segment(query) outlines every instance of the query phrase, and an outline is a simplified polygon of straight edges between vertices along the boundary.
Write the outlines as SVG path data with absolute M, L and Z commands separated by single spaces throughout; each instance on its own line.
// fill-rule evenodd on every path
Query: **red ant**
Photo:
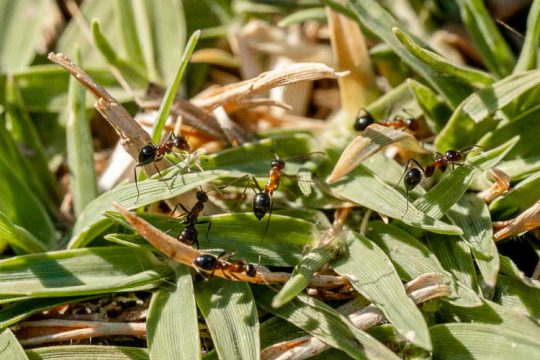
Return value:
M 141 148 L 138 155 L 138 162 L 134 169 L 134 175 L 137 192 L 137 198 L 135 203 L 137 203 L 140 195 L 137 177 L 137 167 L 144 166 L 153 163 L 160 177 L 161 177 L 161 173 L 156 164 L 164 158 L 166 154 L 175 154 L 178 158 L 178 155 L 173 151 L 175 147 L 181 151 L 190 152 L 190 147 L 186 139 L 180 135 L 178 136 L 171 132 L 167 140 L 161 144 L 157 145 L 151 142 Z
M 218 257 L 210 254 L 204 254 L 197 257 L 193 260 L 193 265 L 199 270 L 206 272 L 210 272 L 210 276 L 211 278 L 216 270 L 221 270 L 227 278 L 239 280 L 233 273 L 243 273 L 250 277 L 255 277 L 257 272 L 256 266 L 243 260 L 239 260 L 235 262 L 231 263 L 227 261 L 233 254 L 227 254 L 223 251 Z
M 405 118 L 399 115 L 396 115 L 393 120 L 385 120 L 377 122 L 375 120 L 371 113 L 369 113 L 366 109 L 362 108 L 361 111 L 355 120 L 353 127 L 355 131 L 364 131 L 370 124 L 376 123 L 382 126 L 389 127 L 395 129 L 407 129 L 413 131 L 419 130 L 419 124 L 417 120 L 413 117 Z
M 179 206 L 184 212 L 184 216 L 183 223 L 187 225 L 184 228 L 177 237 L 177 241 L 191 245 L 195 244 L 199 249 L 198 232 L 196 225 L 201 224 L 208 224 L 206 236 L 208 239 L 208 234 L 211 228 L 211 221 L 198 221 L 198 217 L 200 213 L 204 208 L 204 203 L 208 201 L 208 196 L 206 192 L 201 189 L 196 194 L 197 201 L 190 210 L 180 203 L 176 205 L 171 214 L 171 217 Z

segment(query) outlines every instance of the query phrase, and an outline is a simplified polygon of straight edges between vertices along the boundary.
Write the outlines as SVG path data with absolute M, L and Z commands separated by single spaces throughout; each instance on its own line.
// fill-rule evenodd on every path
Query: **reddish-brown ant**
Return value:
M 391 120 L 384 120 L 377 122 L 375 120 L 371 113 L 369 113 L 366 109 L 362 108 L 353 125 L 355 131 L 363 131 L 369 126 L 374 123 L 376 123 L 382 126 L 389 127 L 395 129 L 407 129 L 411 131 L 415 131 L 419 129 L 419 125 L 417 120 L 412 116 L 407 118 L 397 115 Z
M 184 212 L 183 223 L 187 225 L 185 227 L 176 238 L 181 242 L 190 245 L 195 244 L 199 249 L 198 232 L 196 225 L 201 224 L 208 224 L 208 227 L 206 235 L 208 239 L 208 234 L 211 228 L 211 221 L 198 221 L 198 217 L 200 213 L 204 208 L 204 203 L 208 201 L 208 196 L 206 192 L 201 189 L 196 194 L 197 202 L 188 210 L 185 206 L 180 203 L 176 205 L 171 214 L 171 217 L 179 206 Z
M 210 273 L 211 278 L 216 270 L 221 270 L 227 278 L 239 280 L 233 273 L 243 273 L 250 277 L 255 277 L 257 272 L 256 266 L 243 260 L 239 260 L 232 263 L 227 261 L 232 255 L 222 252 L 218 257 L 210 254 L 204 254 L 197 257 L 193 260 L 193 265 L 199 270 Z
M 137 203 L 140 195 L 137 178 L 137 167 L 144 166 L 153 163 L 161 178 L 161 173 L 156 164 L 164 158 L 166 154 L 177 154 L 173 151 L 175 148 L 181 151 L 190 151 L 190 147 L 187 141 L 183 136 L 179 135 L 178 136 L 171 132 L 168 138 L 161 144 L 157 145 L 153 143 L 150 143 L 141 148 L 138 155 L 138 162 L 134 169 L 134 175 L 137 192 L 137 198 L 135 203 Z
M 465 165 L 464 160 L 466 154 L 476 147 L 483 148 L 482 146 L 474 145 L 458 150 L 448 150 L 443 154 L 436 152 L 434 154 L 434 158 L 433 162 L 424 168 L 419 162 L 414 159 L 409 159 L 402 177 L 403 178 L 407 197 L 407 210 L 408 208 L 408 193 L 411 191 L 421 182 L 422 178 L 428 178 L 432 177 L 437 169 L 442 173 L 446 171 L 449 165 L 455 166 L 456 165 L 461 166 Z M 409 168 L 411 162 L 413 162 L 419 167 L 413 167 Z

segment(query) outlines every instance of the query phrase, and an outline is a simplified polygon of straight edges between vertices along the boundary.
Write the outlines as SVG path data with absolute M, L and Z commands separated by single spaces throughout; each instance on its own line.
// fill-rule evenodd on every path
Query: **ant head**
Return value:
M 276 159 L 271 161 L 271 167 L 276 167 L 280 169 L 283 169 L 285 165 L 285 161 L 282 159 Z
M 212 271 L 216 268 L 218 260 L 215 256 L 209 254 L 205 254 L 199 256 L 193 260 L 193 264 L 198 268 L 207 271 Z
M 410 118 L 405 119 L 405 123 L 408 129 L 414 131 L 418 130 L 419 129 L 419 125 L 418 121 L 414 118 L 410 117 Z
M 461 152 L 453 150 L 450 150 L 446 151 L 445 155 L 444 155 L 447 161 L 450 162 L 458 162 L 462 160 L 462 156 L 463 157 Z
M 356 119 L 354 123 L 354 130 L 357 131 L 364 131 L 367 127 L 375 122 L 374 118 L 373 117 L 369 112 L 365 111 L 362 115 L 359 115 Z
M 198 201 L 204 202 L 208 201 L 208 197 L 207 193 L 201 190 L 200 190 L 196 192 L 196 197 Z
M 406 173 L 404 177 L 404 182 L 407 192 L 412 190 L 421 182 L 422 178 L 422 172 L 420 169 L 416 168 L 410 168 Z
M 138 160 L 139 164 L 147 164 L 153 162 L 155 158 L 156 154 L 156 147 L 154 144 L 150 143 L 146 145 L 140 150 L 138 157 Z
M 190 151 L 190 147 L 187 141 L 184 137 L 180 135 L 181 136 L 175 136 L 173 140 L 173 145 L 178 149 L 185 151 Z

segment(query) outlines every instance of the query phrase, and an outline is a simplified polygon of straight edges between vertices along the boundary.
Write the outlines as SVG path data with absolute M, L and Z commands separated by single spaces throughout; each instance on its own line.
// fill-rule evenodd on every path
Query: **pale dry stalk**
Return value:
M 478 196 L 484 200 L 488 204 L 501 195 L 505 193 L 509 189 L 510 185 L 510 176 L 505 172 L 497 168 L 490 168 L 489 173 L 494 182 L 491 187 L 479 193 L 478 192 Z
M 528 231 L 532 230 L 540 226 L 540 200 L 515 218 L 510 220 L 494 222 L 493 227 L 495 231 L 493 238 L 497 241 Z

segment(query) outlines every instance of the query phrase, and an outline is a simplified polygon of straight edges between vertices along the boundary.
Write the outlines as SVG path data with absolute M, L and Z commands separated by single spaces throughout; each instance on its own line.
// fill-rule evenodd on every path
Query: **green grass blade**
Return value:
M 5 214 L 0 211 L 0 240 L 8 242 L 13 249 L 18 253 L 25 254 L 43 252 L 47 250 L 46 246 L 29 232 L 23 228 L 14 224 Z
M 392 30 L 397 38 L 407 49 L 411 53 L 419 60 L 429 66 L 435 71 L 441 74 L 453 77 L 455 81 L 460 81 L 473 87 L 477 87 L 481 88 L 488 85 L 491 85 L 495 80 L 491 75 L 482 71 L 467 67 L 458 66 L 451 63 L 438 54 L 430 50 L 424 48 L 416 43 L 413 38 L 409 36 L 402 30 L 398 28 L 393 28 Z
M 448 212 L 448 216 L 453 223 L 463 229 L 464 234 L 460 236 L 470 247 L 485 284 L 490 288 L 494 288 L 496 283 L 500 264 L 498 252 L 497 248 L 492 238 L 493 232 L 490 213 L 485 201 L 474 195 L 467 195 L 460 199 Z
M 357 204 L 368 208 L 392 218 L 395 218 L 409 225 L 430 231 L 457 235 L 461 234 L 461 230 L 457 227 L 432 218 L 419 210 L 412 204 L 407 205 L 408 200 L 396 189 L 387 185 L 374 176 L 375 175 L 366 169 L 362 164 L 353 171 L 333 184 L 331 188 L 334 193 Z
M 5 306 L 0 312 L 0 328 L 2 329 L 12 325 L 30 316 L 61 305 L 85 301 L 96 297 L 94 295 L 89 297 L 59 297 L 22 300 Z
M 73 236 L 68 247 L 70 248 L 81 247 L 86 244 L 78 237 L 84 232 L 88 231 L 88 228 L 103 218 L 103 212 L 112 209 L 112 202 L 115 201 L 130 209 L 135 208 L 177 196 L 213 180 L 218 179 L 221 174 L 225 175 L 230 173 L 219 171 L 209 171 L 202 173 L 191 173 L 179 176 L 176 168 L 165 176 L 164 174 L 165 179 L 149 179 L 138 183 L 140 194 L 139 200 L 136 204 L 137 194 L 137 190 L 134 184 L 124 184 L 104 193 L 90 203 L 78 218 L 73 231 Z M 164 181 L 167 181 L 171 189 L 170 191 Z M 171 179 L 168 177 L 176 177 Z
M 272 301 L 272 307 L 277 308 L 282 306 L 294 298 L 306 288 L 313 274 L 332 259 L 335 254 L 339 249 L 335 244 L 330 244 L 325 246 L 315 248 L 304 256 L 298 265 L 295 266 L 290 278 L 283 286 L 278 293 L 274 297 Z
M 456 81 L 435 71 L 433 68 L 420 61 L 405 48 L 394 35 L 392 28 L 400 26 L 397 22 L 377 1 L 371 0 L 352 0 L 349 5 L 357 20 L 359 22 L 372 32 L 389 44 L 399 57 L 408 65 L 428 81 L 439 93 L 443 95 L 451 106 L 455 107 L 470 93 L 470 89 L 462 83 Z
M 479 170 L 485 170 L 495 165 L 504 158 L 513 147 L 519 141 L 519 137 L 515 137 L 494 149 L 485 152 L 475 157 L 469 163 L 454 170 L 428 191 L 424 197 L 417 199 L 414 203 L 415 207 L 429 216 L 436 219 L 442 218 L 446 213 L 465 193 L 472 183 Z
M 23 360 L 28 359 L 22 347 L 10 329 L 5 329 L 0 335 L 0 348 L 2 351 L 1 355 L 3 359 L 18 360 Z
M 397 359 L 397 356 L 366 333 L 356 328 L 350 323 L 348 319 L 326 304 L 320 301 L 302 294 L 278 309 L 272 307 L 271 302 L 274 292 L 270 289 L 259 286 L 254 286 L 254 291 L 258 305 L 267 311 L 272 313 L 302 329 L 312 335 L 329 345 L 343 351 L 355 359 Z
M 451 111 L 448 107 L 432 89 L 413 79 L 407 79 L 407 83 L 418 105 L 421 109 L 427 124 L 433 133 L 438 133 L 444 126 L 451 115 Z
M 228 252 L 238 252 L 249 261 L 271 266 L 292 266 L 298 263 L 302 258 L 303 248 L 317 238 L 320 234 L 315 224 L 295 217 L 285 216 L 277 212 L 272 214 L 267 234 L 263 237 L 266 226 L 266 219 L 260 221 L 251 213 L 235 213 L 201 217 L 201 221 L 211 221 L 211 228 L 208 232 L 208 224 L 201 224 L 197 226 L 199 234 L 199 244 L 202 249 L 221 249 Z M 141 217 L 164 232 L 168 231 L 172 236 L 176 236 L 183 230 L 184 226 L 177 217 L 157 216 L 141 214 Z M 107 212 L 106 216 L 127 227 L 132 228 L 121 215 L 115 212 Z
M 463 22 L 467 29 L 487 68 L 499 77 L 504 77 L 511 73 L 515 63 L 515 58 L 509 46 L 498 30 L 482 0 L 459 0 L 458 3 L 460 7 L 461 15 Z
M 31 63 L 36 54 L 36 50 L 42 43 L 42 33 L 44 24 L 49 15 L 47 14 L 48 6 L 47 2 L 27 0 L 19 1 L 1 0 L 0 5 L 0 72 L 3 73 L 11 72 L 23 69 Z
M 391 260 L 398 273 L 403 281 L 409 281 L 427 273 L 439 273 L 444 275 L 446 281 L 448 281 L 453 293 L 447 300 L 451 303 L 457 306 L 468 307 L 475 307 L 480 305 L 481 301 L 478 295 L 466 286 L 455 279 L 441 264 L 433 252 L 420 241 L 404 230 L 391 224 L 387 224 L 378 221 L 374 222 L 370 222 L 367 237 L 380 247 Z
M 535 69 L 537 65 L 538 48 L 540 39 L 540 0 L 535 0 L 529 10 L 527 21 L 527 27 L 525 39 L 517 62 L 514 68 L 513 73 Z
M 430 234 L 427 238 L 427 244 L 447 271 L 451 273 L 452 277 L 468 288 L 473 290 L 474 292 L 478 292 L 478 284 L 471 252 L 468 246 L 463 242 L 459 240 L 459 238 L 441 235 Z
M 134 15 L 134 4 L 130 1 L 114 0 L 113 3 L 114 15 L 119 21 L 119 31 L 124 49 L 127 55 L 127 61 L 140 65 L 142 68 L 146 68 L 140 41 L 139 40 L 138 27 Z
M 367 239 L 361 235 L 350 232 L 344 233 L 347 237 L 348 256 L 337 260 L 333 264 L 334 270 L 339 274 L 349 279 L 353 287 L 364 296 L 374 303 L 382 312 L 390 323 L 395 326 L 397 331 L 412 343 L 427 350 L 432 348 L 427 325 L 421 313 L 412 300 L 408 297 L 396 271 L 383 251 Z
M 160 143 L 166 120 L 169 115 L 169 112 L 180 85 L 185 69 L 187 65 L 200 36 L 200 30 L 196 30 L 191 36 L 187 43 L 182 56 L 174 79 L 165 93 L 160 107 L 158 113 L 152 139 L 156 143 Z
M 483 324 L 444 324 L 433 326 L 430 330 L 432 335 L 434 346 L 433 356 L 438 359 L 456 359 L 456 355 L 459 354 L 461 359 L 490 359 L 494 360 L 521 359 L 532 359 L 540 357 L 540 342 L 536 341 L 533 342 L 516 335 L 500 326 Z
M 147 337 L 150 359 L 200 359 L 200 345 L 197 315 L 191 272 L 186 266 L 182 265 L 174 265 L 176 276 L 176 286 L 163 286 L 154 294 L 149 310 L 147 322 Z
M 215 278 L 196 285 L 195 292 L 197 304 L 206 321 L 215 346 L 220 359 L 258 359 L 260 355 L 259 324 L 256 306 L 250 287 L 247 283 L 227 281 Z
M 151 252 L 144 250 L 114 247 L 95 248 L 50 252 L 42 254 L 19 256 L 0 261 L 0 294 L 11 295 L 22 295 L 36 297 L 67 296 L 74 296 L 89 295 L 117 291 L 158 282 L 170 274 L 171 270 L 169 266 L 158 260 Z
M 510 258 L 505 256 L 500 256 L 500 274 L 503 274 L 514 280 L 516 280 L 532 288 L 540 289 L 540 281 L 532 279 L 524 274 Z
M 106 60 L 108 64 L 116 68 L 123 76 L 132 89 L 136 91 L 145 91 L 147 84 L 147 80 L 145 70 L 137 64 L 127 61 L 118 55 L 113 47 L 109 42 L 102 32 L 98 21 L 95 18 L 92 22 L 92 35 L 94 42 L 98 49 Z
M 92 138 L 89 121 L 86 116 L 86 108 L 85 104 L 86 92 L 83 86 L 79 83 L 75 77 L 70 77 L 69 84 L 69 98 L 68 121 L 66 125 L 66 140 L 68 163 L 70 171 L 70 186 L 73 199 L 73 204 L 75 216 L 79 216 L 88 203 L 97 197 L 98 193 L 93 154 Z M 75 61 L 82 67 L 80 56 Z
M 112 346 L 84 345 L 65 345 L 63 346 L 51 346 L 27 350 L 26 353 L 30 360 L 47 360 L 70 359 L 101 360 L 149 360 L 147 349 L 143 348 Z
M 496 292 L 493 300 L 506 308 L 531 317 L 538 322 L 540 319 L 540 288 L 536 287 L 531 287 L 522 281 L 503 275 L 499 275 Z

